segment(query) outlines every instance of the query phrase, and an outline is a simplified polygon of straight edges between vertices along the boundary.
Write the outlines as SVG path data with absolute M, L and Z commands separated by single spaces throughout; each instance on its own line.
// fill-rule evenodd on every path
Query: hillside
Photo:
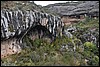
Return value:
M 54 42 L 50 43 L 47 40 L 37 39 L 34 41 L 30 40 L 30 38 L 26 36 L 24 41 L 26 44 L 25 48 L 18 54 L 15 54 L 1 60 L 1 65 L 4 66 L 98 66 L 99 64 L 99 50 L 98 52 L 99 48 L 98 49 L 99 41 L 99 37 L 98 39 L 99 33 L 99 20 L 97 19 L 98 20 L 90 19 L 89 21 L 89 19 L 84 22 L 78 23 L 68 27 L 65 27 L 65 30 L 68 30 L 74 27 L 76 27 L 76 31 L 74 32 L 69 32 L 73 35 L 71 36 L 67 35 L 69 34 L 64 34 L 62 38 L 60 38 L 58 37 Z M 96 40 L 93 39 L 96 38 Z
M 33 0 L 32 2 L 30 1 L 1 1 L 1 9 L 16 10 L 20 9 L 23 10 L 31 10 L 42 11 L 42 8 L 41 7 L 43 6 L 35 4 Z
M 59 17 L 54 17 L 54 15 L 59 16 L 66 15 L 70 16 L 71 15 L 78 15 L 84 13 L 90 14 L 91 13 L 97 15 L 95 16 L 99 16 L 99 2 L 97 1 L 85 1 L 71 2 L 51 4 L 43 7 L 40 5 L 38 5 L 31 1 L 1 1 L 1 9 L 4 10 L 8 10 L 12 11 L 18 10 L 19 14 L 18 15 L 17 11 L 12 13 L 12 14 L 8 11 L 9 15 L 8 14 L 9 18 L 11 18 L 10 30 L 12 33 L 12 27 L 16 27 L 14 29 L 20 28 L 18 33 L 20 33 L 20 29 L 24 29 L 19 27 L 23 27 L 24 23 L 27 26 L 30 21 L 33 21 L 31 22 L 35 21 L 37 25 L 30 28 L 32 28 L 29 32 L 29 29 L 27 35 L 24 36 L 20 45 L 21 47 L 20 49 L 19 47 L 19 43 L 18 43 L 14 41 L 17 39 L 13 39 L 13 36 L 12 39 L 4 40 L 3 45 L 1 45 L 2 49 L 1 50 L 2 54 L 4 50 L 3 47 L 5 48 L 7 48 L 10 43 L 12 48 L 8 48 L 9 49 L 7 56 L 4 55 L 3 59 L 2 57 L 1 60 L 1 66 L 99 66 L 99 18 L 94 19 L 96 18 L 85 17 L 84 21 L 80 21 L 74 24 L 68 25 L 61 26 L 63 25 L 61 25 Z M 50 30 L 53 29 L 52 33 L 53 32 L 58 34 L 61 28 L 62 30 L 63 28 L 62 35 L 61 37 L 60 34 L 54 38 L 45 26 L 38 25 L 38 24 L 36 21 L 40 18 L 41 20 L 42 16 L 46 18 L 46 17 L 49 18 L 49 21 L 53 21 L 48 24 L 50 28 Z M 5 16 L 6 16 L 7 12 L 6 13 L 1 12 L 3 16 L 0 16 L 4 18 L 4 19 L 1 18 L 2 22 L 4 20 L 6 21 L 0 25 L 3 25 L 2 28 L 2 29 L 6 28 L 8 19 L 8 16 L 6 20 Z M 22 14 L 22 13 L 22 11 L 26 11 L 28 10 L 39 11 L 36 13 L 30 11 L 30 14 L 27 13 L 27 15 Z M 29 20 L 28 23 L 26 23 L 22 21 L 21 16 L 22 16 L 26 17 L 24 21 L 27 20 L 25 21 Z M 12 53 L 11 55 L 8 54 L 15 51 L 13 51 L 9 50 L 15 48 L 16 53 Z M 31 18 L 32 19 L 28 19 L 33 15 L 37 17 L 34 17 L 34 20 Z M 6 43 L 7 46 L 4 47 L 5 43 Z M 46 25 L 46 23 L 43 23 L 43 25 Z M 11 15 L 14 16 L 12 19 Z M 18 20 L 15 22 L 16 18 Z M 55 28 L 58 26 L 60 28 Z M 39 12 L 42 12 L 42 13 L 39 14 Z M 13 46 L 14 44 L 15 43 L 15 46 Z M 18 27 L 16 26 L 17 24 L 18 26 Z M 23 12 L 24 13 L 26 13 L 26 12 Z M 7 31 L 2 31 L 5 32 Z M 19 37 L 20 39 L 20 34 Z M 53 13 L 53 17 L 52 15 Z M 35 25 L 34 23 L 33 25 Z M 46 14 L 47 13 L 49 14 Z M 41 18 L 40 17 L 41 15 Z M 57 24 L 58 23 L 60 24 Z M 59 30 L 56 30 L 57 29 Z M 9 42 L 10 41 L 12 42 Z
M 4 8 L 8 9 L 17 10 L 18 9 L 25 10 L 29 10 L 29 9 L 33 10 L 33 9 L 41 12 L 45 12 L 51 14 L 58 15 L 56 16 L 69 15 L 73 15 L 77 14 L 75 15 L 79 14 L 88 13 L 88 14 L 92 13 L 90 14 L 98 13 L 95 15 L 99 15 L 99 2 L 97 1 L 81 1 L 75 2 L 71 1 L 73 2 L 59 3 L 51 4 L 43 7 L 40 5 L 35 4 L 33 0 L 32 2 L 30 1 L 1 1 L 1 9 L 6 9 Z
M 89 13 L 88 14 L 96 12 L 99 13 L 99 2 L 97 1 L 80 1 L 76 2 L 72 2 L 60 3 L 51 4 L 43 7 L 47 12 L 49 12 L 60 15 L 60 16 L 65 15 L 77 15 L 85 13 Z M 98 15 L 98 14 L 97 13 L 97 15 Z

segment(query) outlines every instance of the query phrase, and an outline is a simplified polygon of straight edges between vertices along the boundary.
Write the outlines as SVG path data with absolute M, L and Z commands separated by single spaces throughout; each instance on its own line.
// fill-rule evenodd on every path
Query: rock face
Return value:
M 57 17 L 53 15 L 50 15 L 46 13 L 35 12 L 30 10 L 26 11 L 17 10 L 17 11 L 2 10 L 1 11 L 1 40 L 10 38 L 11 37 L 16 36 L 22 34 L 22 32 L 26 32 L 25 31 L 33 26 L 40 25 L 45 26 L 50 32 L 51 33 L 55 36 L 57 36 L 57 34 L 59 34 L 57 30 L 59 29 L 59 32 L 63 31 L 62 30 L 63 25 L 61 21 L 60 17 Z
M 21 46 L 22 42 L 22 39 L 25 35 L 30 34 L 31 31 L 32 33 L 31 29 L 33 29 L 33 28 L 38 26 L 39 27 L 41 28 L 42 25 L 44 29 L 45 27 L 47 32 L 48 30 L 49 32 L 49 34 L 55 37 L 61 34 L 62 32 L 63 24 L 60 18 L 61 17 L 53 16 L 55 15 L 50 15 L 46 13 L 39 12 L 30 10 L 25 11 L 19 10 L 1 10 L 1 43 L 2 41 L 1 45 L 4 46 L 8 45 L 8 47 L 1 49 L 2 55 L 2 57 L 6 57 L 8 54 L 13 54 L 17 52 L 19 49 L 17 49 L 17 47 L 21 48 L 22 44 Z M 14 48 L 13 48 L 10 50 L 9 47 L 12 46 L 12 45 L 14 41 Z M 7 50 L 8 52 L 5 52 Z M 11 52 L 9 53 L 9 50 Z M 32 32 L 34 33 L 34 31 Z M 6 43 L 3 43 L 4 42 Z
M 9 54 L 7 53 L 12 54 L 14 54 L 23 47 L 20 47 L 24 45 L 23 44 L 22 38 L 26 35 L 30 36 L 28 37 L 34 37 L 30 39 L 33 39 L 34 41 L 34 39 L 37 35 L 36 33 L 35 37 L 30 34 L 34 34 L 33 33 L 39 31 L 38 34 L 41 35 L 42 33 L 42 36 L 45 36 L 43 29 L 40 29 L 42 27 L 46 28 L 46 32 L 47 31 L 50 33 L 48 34 L 46 34 L 46 36 L 48 36 L 50 35 L 50 37 L 48 38 L 53 39 L 57 36 L 62 34 L 62 29 L 64 24 L 62 22 L 60 17 L 45 13 L 41 12 L 41 11 L 40 7 L 42 7 L 37 5 L 32 1 L 33 2 L 29 1 L 2 1 L 1 8 L 2 9 L 1 12 L 1 43 L 2 47 L 1 51 L 2 53 L 2 57 L 5 57 Z M 42 31 L 42 32 L 38 30 L 33 31 L 30 29 L 36 29 L 38 28 L 34 28 L 34 27 L 38 27 L 36 26 L 40 27 L 39 29 L 42 30 Z M 10 49 L 9 50 L 10 45 L 11 47 L 14 42 L 14 48 Z M 9 46 L 5 48 L 4 48 L 5 46 Z M 17 46 L 18 48 L 16 51 Z M 54 38 L 51 37 L 53 36 Z M 31 31 L 32 33 L 30 33 Z
M 9 39 L 1 42 L 1 48 L 2 46 L 1 51 L 1 58 L 3 58 L 9 56 L 9 55 L 19 53 L 21 50 L 20 44 L 18 42 L 15 38 L 11 38 L 13 39 Z
M 86 14 L 90 14 L 94 15 L 98 16 L 99 14 L 99 1 L 79 1 L 77 2 L 73 2 L 59 3 L 53 4 L 43 7 L 45 8 L 49 8 L 47 10 L 50 12 L 54 12 L 62 16 L 63 15 L 73 15 Z M 94 14 L 94 13 L 95 13 L 96 14 Z

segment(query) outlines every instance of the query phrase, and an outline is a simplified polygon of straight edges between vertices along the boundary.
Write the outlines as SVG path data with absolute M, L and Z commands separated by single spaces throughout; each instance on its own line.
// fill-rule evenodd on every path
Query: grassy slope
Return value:
M 68 38 L 64 36 L 61 38 L 57 38 L 56 41 L 55 41 L 52 43 L 51 44 L 46 41 L 44 41 L 40 39 L 38 39 L 33 42 L 28 39 L 25 39 L 28 41 L 26 41 L 28 46 L 29 46 L 29 44 L 33 46 L 34 47 L 29 48 L 31 47 L 28 47 L 24 49 L 23 49 L 21 53 L 14 55 L 10 56 L 7 58 L 1 60 L 2 64 L 3 65 L 7 65 L 12 66 L 10 65 L 14 66 L 12 65 L 19 66 L 46 66 L 44 65 L 48 66 L 52 66 L 56 65 L 58 66 L 62 65 L 71 66 L 85 66 L 92 65 L 96 66 L 94 65 L 100 65 L 98 64 L 99 62 L 99 56 L 94 54 L 96 53 L 94 52 L 98 51 L 96 47 L 92 45 L 94 45 L 95 44 L 88 42 L 86 42 L 81 45 L 85 47 L 82 47 L 79 45 L 79 46 L 74 53 L 73 48 L 73 46 L 77 44 L 77 43 L 81 40 L 76 37 L 76 36 L 72 38 Z M 81 29 L 83 30 L 84 28 L 84 32 L 93 28 L 95 28 L 99 29 L 99 21 L 97 20 L 93 20 L 95 19 L 92 20 L 83 22 L 75 24 L 73 25 L 76 26 L 76 27 Z M 67 49 L 64 48 L 62 51 L 61 48 L 63 44 L 65 44 L 69 46 L 69 48 Z M 88 59 L 89 61 L 90 62 L 85 62 L 85 59 Z M 80 32 L 76 32 L 79 34 L 80 34 Z M 95 51 L 90 51 L 93 50 Z M 76 43 L 75 41 L 76 39 Z M 82 49 L 84 48 L 84 50 Z M 89 46 L 91 47 L 88 47 Z

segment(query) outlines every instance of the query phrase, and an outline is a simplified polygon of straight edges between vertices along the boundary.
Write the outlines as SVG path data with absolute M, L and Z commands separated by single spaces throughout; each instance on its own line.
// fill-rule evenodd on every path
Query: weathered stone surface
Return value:
M 35 12 L 30 10 L 26 11 L 19 10 L 15 11 L 3 10 L 1 10 L 1 39 L 7 39 L 14 36 L 20 35 L 20 34 L 33 26 L 40 25 L 45 26 L 50 32 L 51 33 L 55 36 L 57 36 L 57 34 L 61 33 L 63 25 L 63 23 L 61 21 L 60 17 L 57 17 L 53 15 L 50 15 L 46 13 Z M 57 32 L 58 28 L 60 28 L 59 31 L 59 33 Z
M 22 47 L 24 44 L 22 43 L 22 39 L 25 35 L 30 34 L 29 37 L 33 37 L 32 36 L 30 32 L 34 33 L 36 31 L 32 30 L 34 31 L 30 31 L 34 28 L 35 29 L 34 27 L 38 26 L 39 27 L 40 25 L 40 28 L 37 30 L 38 32 L 41 27 L 42 25 L 45 29 L 46 27 L 46 31 L 49 31 L 49 35 L 47 35 L 48 37 L 50 34 L 51 38 L 53 35 L 54 37 L 59 36 L 62 32 L 63 24 L 60 18 L 60 17 L 55 16 L 53 15 L 49 15 L 49 14 L 36 11 L 29 10 L 25 11 L 21 10 L 1 10 L 1 46 L 2 44 L 1 48 L 2 46 L 1 53 L 2 53 L 1 56 L 2 58 L 7 56 L 8 55 L 12 54 L 19 53 L 22 48 Z M 40 32 L 37 33 L 41 35 L 43 33 L 43 32 L 38 33 Z M 42 35 L 42 36 L 46 36 L 44 35 Z M 6 48 L 4 47 L 7 46 Z M 10 47 L 11 49 L 8 48 Z
M 92 14 L 96 12 L 97 13 L 98 13 L 97 17 L 99 14 L 99 1 L 85 1 L 81 2 L 77 1 L 79 2 L 73 2 L 69 3 L 71 2 L 67 3 L 68 2 L 64 3 L 61 3 L 53 4 L 43 7 L 46 8 L 47 6 L 48 11 L 51 11 L 52 13 L 52 11 L 60 15 L 73 15 L 86 14 L 86 13 L 91 14 L 92 12 Z
M 7 40 L 1 42 L 1 48 L 2 46 L 1 51 L 1 58 L 3 58 L 9 56 L 9 55 L 19 53 L 21 50 L 20 44 L 18 42 L 16 38 L 11 38 Z

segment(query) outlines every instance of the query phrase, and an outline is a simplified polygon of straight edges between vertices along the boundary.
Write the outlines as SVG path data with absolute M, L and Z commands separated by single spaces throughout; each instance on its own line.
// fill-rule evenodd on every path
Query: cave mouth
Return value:
M 44 26 L 40 25 L 36 25 L 36 26 L 31 27 L 29 31 L 28 31 L 26 35 L 30 37 L 29 38 L 33 40 L 38 39 L 46 39 L 50 40 L 51 43 L 54 39 L 54 35 L 53 37 L 52 33 L 50 33 L 50 31 Z

